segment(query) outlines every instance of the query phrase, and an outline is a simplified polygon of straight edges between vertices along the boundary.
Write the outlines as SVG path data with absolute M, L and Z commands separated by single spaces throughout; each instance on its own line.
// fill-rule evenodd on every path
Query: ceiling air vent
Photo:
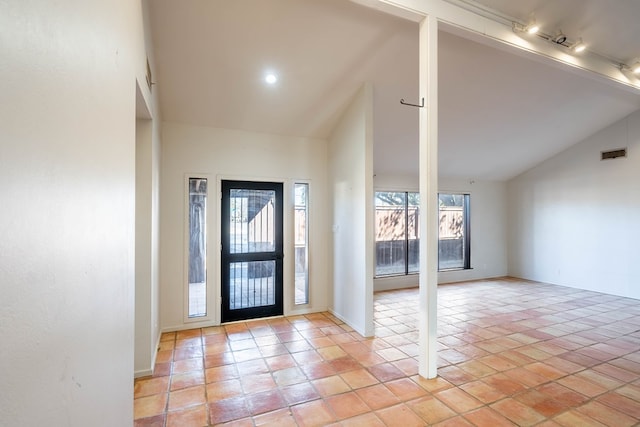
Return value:
M 627 157 L 627 149 L 625 148 L 621 148 L 623 149 L 618 149 L 609 151 L 605 151 L 601 152 L 601 160 L 615 159 L 616 158 L 623 157 Z

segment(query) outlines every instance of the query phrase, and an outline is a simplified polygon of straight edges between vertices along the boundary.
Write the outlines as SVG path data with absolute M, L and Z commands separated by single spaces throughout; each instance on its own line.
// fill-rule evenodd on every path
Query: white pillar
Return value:
M 421 198 L 420 205 L 420 265 L 419 294 L 419 373 L 422 377 L 433 378 L 437 377 L 437 295 L 438 229 L 438 156 L 437 152 L 438 142 L 438 134 L 437 130 L 438 116 L 437 70 L 438 66 L 437 52 L 438 42 L 437 36 L 438 24 L 436 17 L 428 14 L 420 23 L 419 42 L 419 76 L 420 96 L 425 98 L 425 107 L 420 110 L 419 141 L 419 165 L 420 175 L 419 182 Z

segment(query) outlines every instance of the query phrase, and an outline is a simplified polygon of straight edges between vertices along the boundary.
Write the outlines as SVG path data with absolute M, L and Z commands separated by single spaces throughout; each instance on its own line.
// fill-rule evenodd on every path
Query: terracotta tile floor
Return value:
M 439 377 L 428 381 L 417 376 L 417 288 L 375 294 L 376 338 L 365 339 L 328 313 L 263 320 L 163 334 L 154 376 L 135 380 L 135 426 L 190 427 L 217 425 L 250 426 L 447 426 L 640 426 L 640 301 L 551 285 L 506 279 L 439 286 L 438 293 Z

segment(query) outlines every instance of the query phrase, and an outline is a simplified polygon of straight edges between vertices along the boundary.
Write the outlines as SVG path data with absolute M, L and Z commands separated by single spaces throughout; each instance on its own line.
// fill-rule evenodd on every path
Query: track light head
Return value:
M 566 42 L 567 38 L 567 36 L 562 33 L 563 32 L 559 30 L 553 38 L 551 39 L 554 43 L 559 44 L 563 44 Z
M 579 38 L 575 43 L 571 45 L 570 49 L 575 53 L 579 53 L 583 52 L 586 48 L 586 46 L 583 42 L 581 38 Z
M 540 27 L 537 24 L 535 20 L 536 19 L 534 19 L 529 22 L 529 24 L 525 27 L 525 31 L 529 34 L 535 34 L 539 31 Z
M 512 22 L 512 30 L 515 32 L 525 32 L 528 34 L 533 35 L 537 33 L 540 29 L 535 20 L 535 19 L 532 18 L 529 22 L 528 24 L 524 25 L 518 22 Z
M 639 77 L 640 79 L 640 61 L 637 61 L 630 66 L 625 63 L 621 63 L 619 67 L 622 72 L 627 74 L 630 73 L 635 75 Z

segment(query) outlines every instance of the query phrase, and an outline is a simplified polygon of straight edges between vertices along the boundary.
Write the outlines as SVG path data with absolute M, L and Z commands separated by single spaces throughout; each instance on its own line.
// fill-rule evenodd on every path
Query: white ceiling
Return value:
M 156 66 L 155 73 L 163 120 L 206 126 L 326 139 L 346 105 L 365 80 L 374 83 L 375 123 L 374 169 L 377 174 L 417 174 L 418 110 L 398 103 L 401 97 L 410 102 L 418 102 L 418 25 L 345 0 L 151 0 L 149 4 Z M 507 180 L 640 108 L 640 91 L 631 91 L 601 79 L 578 74 L 567 67 L 525 55 L 470 34 L 439 31 L 439 174 L 473 179 Z M 560 26 L 567 35 L 609 42 L 589 43 L 593 48 L 626 62 L 640 54 L 640 28 L 635 22 L 640 16 L 640 2 L 628 0 L 613 3 L 606 0 L 519 0 L 483 0 L 486 5 L 525 22 L 533 11 L 539 24 L 554 20 L 550 28 Z M 278 84 L 268 87 L 262 79 L 269 69 L 279 74 Z M 617 21 L 630 27 L 619 31 Z M 570 13 L 577 4 L 581 13 Z

